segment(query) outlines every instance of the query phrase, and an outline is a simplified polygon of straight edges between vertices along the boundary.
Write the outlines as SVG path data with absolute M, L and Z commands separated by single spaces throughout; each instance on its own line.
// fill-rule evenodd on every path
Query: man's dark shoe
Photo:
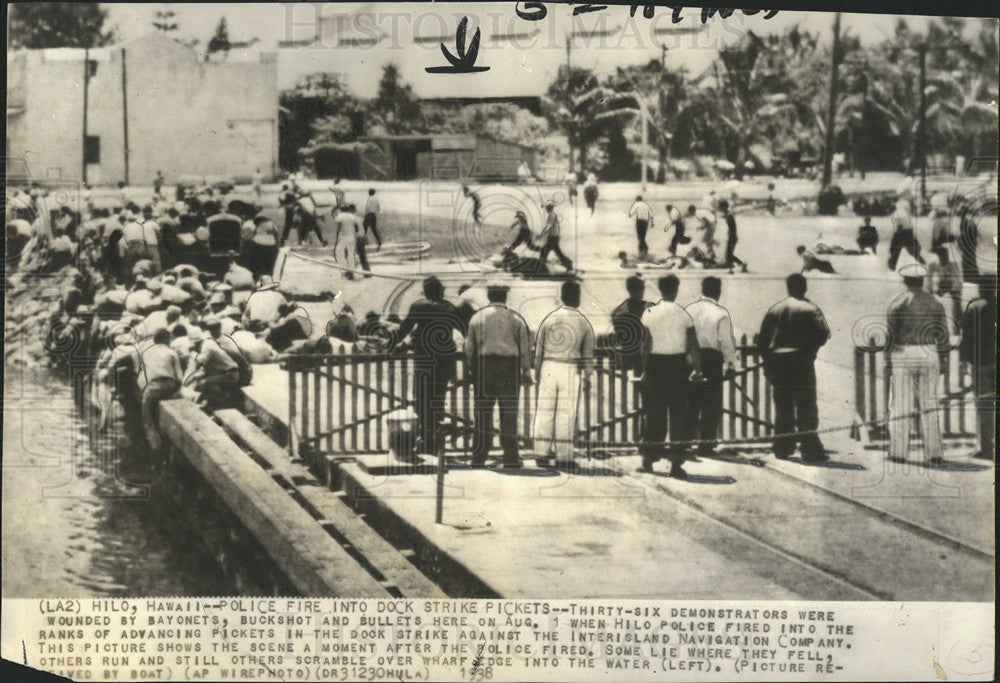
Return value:
M 485 460 L 480 460 L 474 459 L 469 462 L 470 468 L 477 469 L 481 469 L 487 466 Z
M 970 456 L 976 459 L 989 460 L 993 460 L 995 456 L 993 452 L 985 450 L 980 450 Z
M 941 465 L 946 464 L 947 461 L 942 457 L 935 457 L 927 460 L 927 463 L 933 465 Z
M 501 467 L 504 469 L 523 469 L 524 465 L 523 461 L 519 460 L 514 461 L 507 461 L 503 462 Z
M 688 480 L 688 473 L 679 465 L 672 468 L 670 472 L 670 476 L 682 480 Z
M 790 453 L 786 453 L 784 454 L 775 452 L 774 455 L 776 459 L 783 460 L 789 460 L 792 454 Z
M 825 454 L 819 454 L 817 455 L 805 456 L 804 454 L 802 457 L 802 461 L 809 464 L 825 462 L 830 461 L 830 457 Z

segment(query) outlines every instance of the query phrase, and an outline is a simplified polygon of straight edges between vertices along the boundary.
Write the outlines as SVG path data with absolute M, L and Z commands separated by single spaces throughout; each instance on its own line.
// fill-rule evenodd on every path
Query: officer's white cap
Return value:
M 913 263 L 902 267 L 898 271 L 901 276 L 905 278 L 925 278 L 929 272 L 925 265 L 918 263 Z

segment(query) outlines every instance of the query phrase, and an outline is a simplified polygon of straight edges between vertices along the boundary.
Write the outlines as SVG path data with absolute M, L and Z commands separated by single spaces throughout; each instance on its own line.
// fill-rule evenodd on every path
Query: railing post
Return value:
M 861 347 L 856 346 L 854 350 L 854 372 L 855 394 L 855 412 L 863 421 L 867 420 L 867 410 L 865 402 L 866 395 L 865 390 L 865 353 Z M 865 429 L 864 424 L 860 428 Z
M 286 366 L 288 377 L 288 386 L 289 398 L 288 409 L 289 413 L 288 428 L 288 448 L 290 460 L 297 458 L 297 439 L 296 435 L 297 405 L 297 394 L 296 369 L 294 364 L 290 363 Z

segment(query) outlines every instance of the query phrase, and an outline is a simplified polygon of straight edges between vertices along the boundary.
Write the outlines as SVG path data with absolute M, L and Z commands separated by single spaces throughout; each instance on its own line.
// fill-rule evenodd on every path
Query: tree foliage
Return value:
M 87 48 L 105 46 L 115 41 L 115 30 L 106 28 L 107 10 L 92 2 L 22 2 L 9 5 L 8 39 L 10 48 L 17 49 L 23 48 L 32 49 L 66 47 Z
M 231 48 L 229 37 L 227 21 L 225 17 L 221 17 L 214 33 L 207 46 L 207 56 L 217 52 L 222 52 L 227 53 Z

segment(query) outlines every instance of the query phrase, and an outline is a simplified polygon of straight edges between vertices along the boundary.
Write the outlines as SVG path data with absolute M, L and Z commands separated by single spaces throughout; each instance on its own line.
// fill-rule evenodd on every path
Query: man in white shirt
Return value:
M 159 224 L 154 215 L 153 207 L 150 204 L 143 207 L 143 221 L 142 225 L 143 233 L 143 240 L 146 246 L 148 257 L 153 263 L 155 273 L 162 271 L 162 263 L 159 245 L 161 229 Z
M 716 243 L 714 236 L 717 220 L 715 211 L 707 208 L 698 208 L 693 205 L 689 205 L 687 213 L 687 216 L 696 220 L 697 224 L 696 230 L 704 231 L 703 239 L 707 251 L 713 260 L 715 259 L 714 247 Z
M 643 458 L 642 471 L 651 472 L 653 464 L 664 455 L 672 462 L 671 476 L 683 479 L 688 476 L 681 466 L 687 455 L 688 445 L 675 445 L 690 439 L 693 433 L 688 424 L 692 381 L 701 381 L 701 372 L 697 338 L 692 317 L 675 301 L 679 287 L 679 279 L 673 274 L 658 279 L 658 286 L 662 297 L 661 301 L 644 311 L 642 321 L 644 327 L 643 364 L 644 371 L 640 382 L 645 420 L 645 430 L 641 452 Z M 669 424 L 670 444 L 664 444 Z
M 173 397 L 180 389 L 183 376 L 178 353 L 170 347 L 170 333 L 164 328 L 159 328 L 153 336 L 153 344 L 141 352 L 141 370 L 145 383 L 142 393 L 141 413 L 146 432 L 147 441 L 153 451 L 158 451 L 162 445 L 162 440 L 156 419 L 156 410 L 161 400 Z
M 550 253 L 554 253 L 567 271 L 573 271 L 573 262 L 562 251 L 560 247 L 561 223 L 559 216 L 554 211 L 554 203 L 551 199 L 543 203 L 546 211 L 546 223 L 539 237 L 544 239 L 544 244 L 538 258 L 540 263 L 544 266 Z
M 252 184 L 255 195 L 260 199 L 262 192 L 263 175 L 260 169 L 258 167 L 252 177 Z
M 382 240 L 379 234 L 377 226 L 378 218 L 381 212 L 381 208 L 379 200 L 375 196 L 376 190 L 372 187 L 368 192 L 369 196 L 366 202 L 363 223 L 366 233 L 370 229 L 377 243 L 377 250 L 381 248 Z
M 344 265 L 348 268 L 353 270 L 359 261 L 364 271 L 370 271 L 366 252 L 367 238 L 361 219 L 355 212 L 355 205 L 346 205 L 339 208 L 335 208 L 333 216 L 335 225 L 334 254 L 338 261 L 340 254 L 344 256 Z M 353 279 L 353 273 L 349 270 L 344 272 L 344 276 L 349 279 Z
M 718 303 L 721 293 L 721 280 L 713 275 L 702 280 L 702 297 L 685 308 L 693 320 L 697 339 L 700 364 L 705 381 L 692 386 L 692 408 L 690 425 L 693 432 L 696 423 L 699 439 L 708 443 L 698 444 L 698 454 L 707 454 L 714 450 L 717 441 L 722 410 L 723 392 L 723 379 L 734 377 L 736 358 L 735 341 L 731 319 L 727 310 Z
M 676 255 L 677 247 L 680 244 L 688 244 L 692 241 L 690 237 L 685 236 L 685 230 L 686 226 L 683 215 L 679 209 L 670 203 L 666 205 L 668 227 L 674 227 L 674 233 L 668 250 L 671 255 Z
M 595 335 L 591 324 L 578 309 L 580 302 L 580 283 L 568 279 L 561 287 L 562 306 L 549 313 L 539 326 L 536 338 L 533 363 L 538 383 L 537 404 L 533 427 L 535 453 L 544 458 L 554 449 L 557 467 L 571 468 L 573 464 L 573 443 L 581 382 L 590 380 L 595 343 Z
M 653 224 L 653 213 L 651 208 L 648 203 L 644 201 L 641 195 L 636 197 L 628 212 L 629 217 L 635 216 L 635 227 L 637 236 L 639 253 L 640 258 L 645 258 L 648 254 L 648 246 L 646 242 L 646 235 L 648 230 Z
M 279 290 L 279 283 L 275 282 L 269 275 L 263 275 L 260 280 L 259 286 L 247 299 L 242 318 L 242 328 L 255 332 L 261 331 L 280 318 L 279 309 L 282 304 L 286 304 L 287 300 Z

